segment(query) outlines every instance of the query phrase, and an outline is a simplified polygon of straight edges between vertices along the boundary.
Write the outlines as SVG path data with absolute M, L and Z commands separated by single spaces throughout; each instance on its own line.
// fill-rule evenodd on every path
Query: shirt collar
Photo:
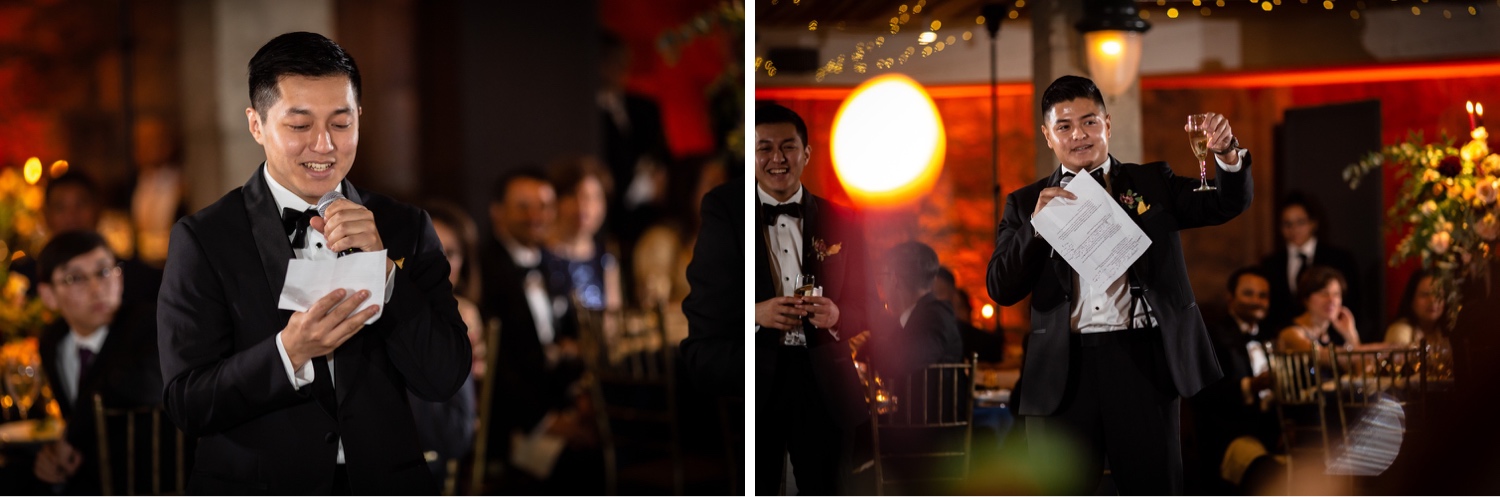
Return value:
M 102 326 L 92 334 L 86 337 L 82 336 L 75 330 L 70 327 L 69 336 L 73 342 L 74 346 L 86 349 L 97 354 L 101 348 L 109 331 L 108 326 Z
M 1244 321 L 1237 317 L 1233 317 L 1239 329 L 1242 333 L 1252 336 L 1257 336 L 1259 331 L 1258 323 L 1251 323 Z
M 1292 253 L 1296 253 L 1307 254 L 1310 258 L 1315 254 L 1317 246 L 1317 237 L 1312 237 L 1305 243 L 1299 246 L 1288 244 L 1288 250 Z
M 278 212 L 278 216 L 282 209 L 290 208 L 299 211 L 304 211 L 315 206 L 306 202 L 299 196 L 277 182 L 269 173 L 269 168 L 263 162 L 262 172 L 267 182 L 277 206 Z M 335 191 L 339 191 L 342 195 L 342 181 L 336 186 Z
M 804 189 L 800 184 L 796 193 L 785 202 L 778 201 L 768 193 L 757 183 L 756 189 L 758 200 L 762 203 L 773 205 L 777 205 L 793 203 L 801 203 L 803 195 Z
M 530 247 L 523 245 L 508 234 L 503 232 L 497 232 L 497 238 L 501 245 L 511 256 L 513 260 L 518 266 L 525 267 L 537 267 L 541 261 L 541 249 L 534 247 Z
M 1113 160 L 1111 156 L 1106 156 L 1105 160 L 1100 165 L 1096 165 L 1095 167 L 1087 169 L 1087 172 L 1091 173 L 1096 169 L 1103 167 L 1103 174 L 1107 177 L 1109 174 L 1112 166 Z M 1059 163 L 1059 168 L 1063 174 L 1072 172 Z

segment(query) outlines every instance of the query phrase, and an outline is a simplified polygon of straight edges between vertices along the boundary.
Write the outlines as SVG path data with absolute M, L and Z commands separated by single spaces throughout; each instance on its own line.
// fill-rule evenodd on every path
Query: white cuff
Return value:
M 385 285 L 384 299 L 383 302 L 388 304 L 393 294 L 394 282 L 394 274 L 397 269 L 400 269 L 393 264 L 390 271 L 388 271 L 387 278 Z
M 1237 150 L 1237 156 L 1238 160 L 1233 164 L 1227 164 L 1221 160 L 1215 155 L 1215 160 L 1219 167 L 1226 172 L 1231 173 L 1237 173 L 1242 166 L 1243 160 L 1243 156 L 1248 150 L 1241 148 Z
M 310 360 L 304 363 L 300 369 L 294 370 L 291 360 L 290 360 L 282 339 L 282 332 L 278 332 L 275 339 L 282 363 L 289 379 L 296 390 L 312 383 L 315 377 L 315 370 L 312 365 Z

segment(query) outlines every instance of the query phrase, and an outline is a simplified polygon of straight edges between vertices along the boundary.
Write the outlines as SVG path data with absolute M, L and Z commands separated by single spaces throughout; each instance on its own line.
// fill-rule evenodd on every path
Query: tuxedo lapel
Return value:
M 273 291 L 280 293 L 283 287 L 289 260 L 295 257 L 293 250 L 281 222 L 280 212 L 266 182 L 263 164 L 244 186 L 242 191 L 247 215 L 255 243 L 255 247 L 262 264 L 269 287 Z M 276 317 L 282 317 L 280 312 Z
M 779 292 L 776 289 L 776 272 L 773 268 L 774 260 L 769 251 L 765 214 L 758 198 L 750 205 L 755 214 L 754 225 L 756 249 L 754 253 L 756 262 L 756 302 L 763 301 L 777 296 Z
M 825 286 L 835 280 L 829 275 L 823 274 L 823 265 L 817 260 L 814 239 L 823 238 L 821 231 L 824 210 L 820 199 L 804 189 L 803 198 L 801 202 L 803 206 L 802 229 L 802 247 L 801 268 L 802 274 L 811 274 L 817 278 L 816 285 Z M 786 277 L 795 277 L 798 275 L 782 275 Z M 833 295 L 838 294 L 830 291 Z

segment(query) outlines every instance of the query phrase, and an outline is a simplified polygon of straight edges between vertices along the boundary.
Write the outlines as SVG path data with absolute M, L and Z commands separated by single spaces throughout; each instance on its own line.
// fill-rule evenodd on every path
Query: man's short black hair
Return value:
M 939 262 L 937 254 L 930 246 L 918 241 L 909 241 L 897 245 L 888 252 L 889 267 L 896 279 L 897 283 L 907 288 L 923 289 L 930 288 L 939 271 Z
M 518 179 L 531 179 L 552 186 L 549 178 L 539 167 L 528 165 L 506 170 L 497 178 L 492 187 L 491 198 L 491 203 L 503 203 L 505 199 L 509 185 Z
M 1080 98 L 1091 98 L 1099 107 L 1101 112 L 1107 113 L 1104 99 L 1101 92 L 1092 80 L 1079 76 L 1067 75 L 1059 78 L 1049 85 L 1042 95 L 1041 110 L 1045 119 L 1055 105 L 1061 103 Z
M 97 202 L 99 195 L 99 191 L 95 182 L 83 172 L 75 169 L 55 178 L 50 179 L 45 186 L 44 198 L 50 200 L 57 189 L 70 186 L 80 188 L 84 190 L 85 196 L 88 200 Z
M 1241 278 L 1247 275 L 1253 275 L 1261 278 L 1269 283 L 1269 278 L 1257 267 L 1252 266 L 1238 269 L 1231 274 L 1227 281 L 1227 289 L 1231 296 L 1235 294 Z
M 356 104 L 361 101 L 361 77 L 354 59 L 337 44 L 321 34 L 306 32 L 291 32 L 275 37 L 260 48 L 250 61 L 248 69 L 249 79 L 249 90 L 252 106 L 263 120 L 268 109 L 280 98 L 278 83 L 282 77 L 292 75 L 310 77 L 347 76 L 353 89 Z
M 38 275 L 39 283 L 51 283 L 54 272 L 76 258 L 100 248 L 104 248 L 113 254 L 104 238 L 94 231 L 80 231 L 63 232 L 55 236 L 46 244 L 37 257 Z
M 755 126 L 770 124 L 792 124 L 804 147 L 809 145 L 806 124 L 798 114 L 790 109 L 774 103 L 767 103 L 757 107 L 755 113 Z

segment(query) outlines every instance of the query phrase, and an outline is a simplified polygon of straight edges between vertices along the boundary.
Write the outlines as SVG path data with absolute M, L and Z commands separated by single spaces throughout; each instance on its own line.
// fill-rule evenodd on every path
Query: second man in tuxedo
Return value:
M 1047 450 L 1053 440 L 1077 441 L 1083 459 L 1067 467 L 1079 472 L 1055 492 L 1086 494 L 1095 492 L 1106 461 L 1121 494 L 1180 494 L 1184 485 L 1179 432 L 1179 398 L 1192 395 L 1221 376 L 1208 333 L 1193 296 L 1178 231 L 1227 222 L 1249 207 L 1252 193 L 1249 156 L 1238 147 L 1226 118 L 1210 113 L 1206 129 L 1218 165 L 1217 190 L 1199 192 L 1199 179 L 1175 176 L 1165 163 L 1131 164 L 1113 159 L 1108 150 L 1111 126 L 1102 94 L 1090 79 L 1066 75 L 1053 82 L 1042 95 L 1043 135 L 1061 165 L 1051 174 L 1008 195 L 987 277 L 988 292 L 998 304 L 1010 306 L 1030 297 L 1031 321 L 1015 409 L 1025 418 L 1032 454 L 1057 464 L 1057 454 Z M 1077 198 L 1062 187 L 1077 174 L 1091 174 L 1119 203 L 1106 208 L 1123 209 L 1152 242 L 1148 249 L 1116 280 L 1105 285 L 1087 285 L 1032 224 L 1033 216 L 1055 198 Z
M 799 180 L 811 154 L 805 122 L 792 110 L 773 104 L 758 107 L 755 118 L 756 188 L 752 209 L 755 213 L 755 353 L 757 384 L 755 491 L 769 495 L 782 486 L 784 459 L 788 454 L 800 494 L 825 495 L 839 493 L 841 476 L 850 472 L 844 448 L 853 425 L 868 415 L 849 350 L 844 341 L 866 330 L 866 305 L 873 293 L 866 272 L 867 249 L 862 225 L 850 210 L 808 192 Z M 823 296 L 794 296 L 801 275 L 814 275 Z

